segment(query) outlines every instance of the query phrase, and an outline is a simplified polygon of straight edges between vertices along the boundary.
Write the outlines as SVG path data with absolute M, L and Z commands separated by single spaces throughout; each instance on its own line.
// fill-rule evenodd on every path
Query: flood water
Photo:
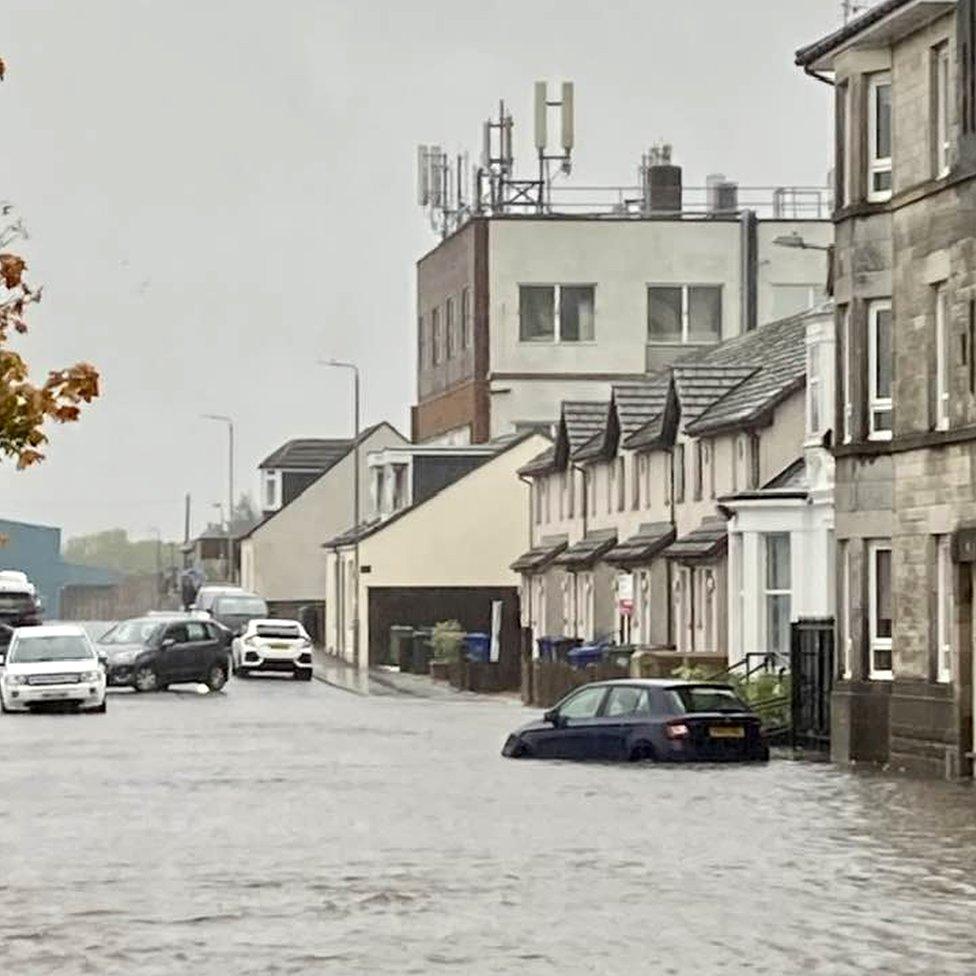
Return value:
M 504 761 L 498 753 L 506 732 L 530 715 L 513 701 L 360 697 L 317 683 L 236 680 L 219 696 L 176 691 L 150 696 L 114 694 L 106 716 L 4 716 L 0 721 L 0 973 L 13 974 L 519 973 L 790 974 L 973 974 L 976 970 L 976 806 L 970 787 L 838 770 L 827 765 L 776 761 L 764 767 L 672 767 Z

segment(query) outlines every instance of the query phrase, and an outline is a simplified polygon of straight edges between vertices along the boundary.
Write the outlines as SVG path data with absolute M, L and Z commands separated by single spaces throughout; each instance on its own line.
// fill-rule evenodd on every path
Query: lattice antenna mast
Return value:
M 427 209 L 432 228 L 445 237 L 459 227 L 470 214 L 470 182 L 468 176 L 469 166 L 467 153 L 460 153 L 453 159 L 438 145 L 419 145 L 418 149 L 417 166 L 417 203 Z

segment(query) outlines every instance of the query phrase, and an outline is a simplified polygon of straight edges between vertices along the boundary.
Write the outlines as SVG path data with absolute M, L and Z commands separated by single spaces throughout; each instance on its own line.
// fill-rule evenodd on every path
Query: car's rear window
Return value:
M 301 633 L 296 625 L 259 625 L 256 629 L 257 636 L 264 638 L 276 638 L 297 639 L 301 637 Z
M 674 698 L 682 711 L 690 713 L 709 712 L 735 712 L 748 711 L 748 708 L 734 692 L 731 688 L 720 686 L 693 686 L 689 685 L 670 689 L 670 693 Z
M 214 612 L 219 615 L 236 616 L 248 616 L 252 617 L 267 615 L 267 607 L 264 601 L 258 598 L 237 596 L 221 596 L 214 602 Z

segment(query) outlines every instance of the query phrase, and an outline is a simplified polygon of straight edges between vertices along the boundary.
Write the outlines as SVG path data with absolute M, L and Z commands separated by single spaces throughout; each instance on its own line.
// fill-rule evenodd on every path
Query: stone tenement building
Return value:
M 833 288 L 837 311 L 837 400 L 835 417 L 838 677 L 833 698 L 832 749 L 836 759 L 886 760 L 897 766 L 956 775 L 970 772 L 973 737 L 973 569 L 976 556 L 976 359 L 976 64 L 976 1 L 886 0 L 831 35 L 797 52 L 797 63 L 810 74 L 833 85 L 836 102 L 836 195 Z

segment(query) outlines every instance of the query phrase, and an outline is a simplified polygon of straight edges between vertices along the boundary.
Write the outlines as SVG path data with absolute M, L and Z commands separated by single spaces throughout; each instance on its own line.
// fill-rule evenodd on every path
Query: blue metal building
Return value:
M 0 549 L 0 568 L 24 571 L 36 587 L 43 601 L 45 618 L 52 619 L 60 615 L 60 595 L 63 587 L 70 584 L 106 586 L 119 581 L 120 576 L 109 570 L 72 564 L 64 561 L 61 550 L 61 529 L 5 519 L 0 519 L 0 533 L 4 541 Z

